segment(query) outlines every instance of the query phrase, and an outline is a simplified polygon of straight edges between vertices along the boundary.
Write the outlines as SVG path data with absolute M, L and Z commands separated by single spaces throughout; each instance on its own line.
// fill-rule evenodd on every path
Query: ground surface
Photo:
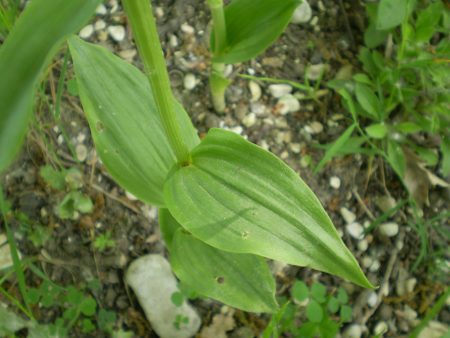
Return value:
M 207 32 L 209 14 L 202 0 L 157 1 L 158 24 L 165 47 L 173 88 L 202 136 L 212 127 L 229 128 L 278 155 L 300 174 L 318 196 L 371 281 L 383 287 L 372 292 L 344 283 L 354 312 L 352 324 L 360 324 L 364 336 L 371 336 L 377 326 L 387 324 L 386 337 L 408 336 L 416 316 L 422 317 L 444 288 L 443 275 L 432 274 L 423 263 L 412 273 L 412 267 L 419 254 L 419 238 L 407 224 L 408 210 L 402 210 L 390 219 L 400 227 L 398 233 L 390 238 L 375 230 L 362 238 L 353 237 L 340 209 L 347 208 L 359 224 L 369 223 L 382 213 L 376 201 L 388 195 L 397 200 L 405 197 L 405 193 L 389 168 L 384 169 L 385 176 L 380 175 L 381 162 L 375 162 L 369 167 L 366 157 L 348 156 L 333 160 L 317 175 L 312 174 L 313 164 L 317 164 L 324 152 L 316 145 L 331 142 L 348 126 L 349 120 L 337 96 L 326 88 L 325 83 L 343 69 L 358 69 L 357 52 L 362 43 L 361 33 L 365 26 L 364 10 L 357 1 L 311 0 L 313 19 L 308 23 L 300 25 L 291 24 L 279 41 L 256 60 L 232 68 L 234 80 L 227 94 L 228 108 L 225 115 L 219 116 L 214 113 L 209 100 L 207 84 L 208 69 Z M 44 103 L 37 107 L 38 117 L 29 134 L 23 153 L 3 179 L 7 196 L 15 209 L 23 213 L 36 224 L 51 230 L 51 238 L 41 247 L 34 245 L 25 234 L 17 238 L 22 255 L 37 258 L 36 262 L 52 281 L 64 285 L 83 285 L 95 277 L 102 285 L 94 294 L 99 306 L 117 313 L 116 326 L 134 331 L 136 336 L 155 337 L 133 295 L 128 293 L 123 280 L 125 269 L 132 260 L 146 253 L 166 253 L 158 227 L 156 209 L 134 200 L 115 184 L 97 158 L 78 98 L 65 92 L 62 105 L 62 124 L 68 135 L 65 141 Z M 40 166 L 55 162 L 55 156 L 66 167 L 77 167 L 84 175 L 83 191 L 95 202 L 94 212 L 69 221 L 59 219 L 53 210 L 65 193 L 51 190 L 39 175 Z M 262 91 L 261 97 L 255 99 L 249 89 L 249 81 L 235 75 L 246 74 L 303 82 L 307 65 L 322 64 L 327 70 L 322 81 L 318 100 L 301 100 L 298 111 L 282 115 L 281 106 L 269 91 L 269 82 L 257 82 Z M 126 20 L 120 7 L 111 1 L 106 3 L 106 14 L 96 14 L 93 23 L 100 29 L 87 36 L 88 40 L 100 43 L 140 66 Z M 306 269 L 288 266 L 276 269 L 279 294 L 287 293 L 296 279 L 307 281 L 319 280 L 332 290 L 343 283 L 339 279 Z M 226 334 L 230 337 L 247 337 L 260 334 L 270 317 L 235 311 L 235 328 Z M 445 192 L 432 190 L 430 194 L 431 208 L 424 208 L 425 215 L 436 215 L 447 207 L 450 199 Z M 194 304 L 201 315 L 204 327 L 209 324 L 214 314 L 220 312 L 222 304 L 197 299 Z M 45 91 L 51 103 L 54 98 L 56 85 L 62 60 L 56 60 L 50 71 L 50 81 Z M 109 230 L 115 247 L 101 251 L 93 247 L 93 240 Z M 121 41 L 115 41 L 107 31 L 110 25 L 119 25 L 126 28 L 126 37 Z M 68 139 L 81 155 L 87 151 L 81 163 L 75 162 L 66 143 Z M 40 319 L 44 322 L 52 322 L 58 314 L 51 311 L 42 311 Z M 196 86 L 191 89 L 185 89 L 184 81 L 187 74 L 195 75 Z M 438 317 L 439 322 L 450 322 L 448 307 Z M 20 223 L 12 220 L 12 227 L 19 233 Z M 429 242 L 432 247 L 435 234 L 431 230 Z M 10 286 L 10 292 L 18 294 L 15 284 Z M 74 330 L 72 336 L 88 336 Z M 103 20 L 108 27 L 101 28 Z

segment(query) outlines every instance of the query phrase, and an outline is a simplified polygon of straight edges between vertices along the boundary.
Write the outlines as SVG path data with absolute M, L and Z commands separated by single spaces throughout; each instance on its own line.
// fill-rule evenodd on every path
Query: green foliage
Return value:
M 26 8 L 11 30 L 6 40 L 0 48 L 0 99 L 2 106 L 0 118 L 0 172 L 4 171 L 19 150 L 26 132 L 28 122 L 31 116 L 35 87 L 42 70 L 56 52 L 58 46 L 68 34 L 75 32 L 89 17 L 94 11 L 100 0 L 87 0 L 81 2 L 77 0 L 55 0 L 50 3 L 46 0 L 33 0 Z M 0 12 L 3 22 L 5 22 L 4 6 Z
M 300 4 L 300 0 L 285 0 L 281 1 L 261 0 L 256 3 L 252 0 L 233 0 L 230 4 L 225 7 L 226 37 L 227 35 L 226 44 L 224 49 L 219 55 L 215 51 L 215 39 L 212 35 L 211 47 L 214 62 L 232 64 L 247 61 L 259 55 L 266 49 L 281 35 L 291 18 L 292 14 L 296 7 Z
M 107 232 L 96 237 L 93 243 L 94 248 L 100 251 L 100 252 L 105 251 L 105 250 L 110 248 L 114 248 L 116 244 L 114 239 L 111 238 L 111 231 L 107 231 Z
M 444 18 L 449 15 L 443 10 L 442 1 L 434 1 L 424 7 L 420 2 L 402 0 L 402 1 L 383 0 L 378 4 L 368 4 L 367 9 L 370 22 L 365 38 L 367 48 L 362 48 L 359 57 L 365 73 L 355 74 L 351 80 L 334 80 L 328 84 L 342 96 L 344 105 L 350 112 L 353 123 L 333 145 L 327 147 L 327 151 L 318 169 L 335 156 L 350 152 L 344 150 L 348 143 L 362 138 L 360 145 L 354 152 L 361 152 L 361 146 L 381 156 L 388 162 L 400 179 L 404 179 L 406 170 L 405 149 L 414 151 L 424 162 L 431 166 L 438 165 L 439 159 L 433 152 L 418 145 L 415 136 L 419 134 L 434 135 L 441 139 L 440 149 L 442 156 L 440 167 L 442 174 L 450 173 L 448 158 L 448 142 L 450 126 L 450 110 L 448 106 L 448 94 L 450 71 L 446 60 L 450 47 L 449 41 L 438 34 L 449 30 L 449 22 Z M 389 34 L 392 38 L 394 49 L 388 42 L 385 57 L 375 48 L 384 43 Z M 355 129 L 360 136 L 353 136 Z M 432 36 L 437 37 L 430 43 Z M 401 29 L 393 29 L 399 25 Z
M 351 321 L 352 315 L 352 308 L 347 304 L 348 300 L 347 294 L 343 288 L 339 288 L 336 293 L 328 293 L 325 286 L 316 282 L 309 287 L 303 282 L 297 280 L 291 289 L 291 301 L 284 300 L 284 305 L 278 312 L 273 315 L 271 320 L 263 333 L 263 338 L 277 338 L 284 334 L 290 334 L 294 337 L 309 338 L 317 337 L 326 338 L 334 338 L 338 332 L 343 323 Z

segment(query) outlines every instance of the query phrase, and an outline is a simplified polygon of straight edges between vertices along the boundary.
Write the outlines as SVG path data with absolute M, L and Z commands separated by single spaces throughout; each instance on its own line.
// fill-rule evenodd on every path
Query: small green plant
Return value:
M 212 15 L 213 23 L 210 47 L 212 56 L 212 61 L 209 80 L 212 100 L 216 112 L 223 113 L 225 109 L 225 91 L 231 82 L 225 75 L 225 65 L 245 62 L 256 57 L 271 45 L 282 33 L 289 22 L 294 11 L 301 1 L 295 0 L 274 1 L 270 0 L 260 0 L 256 3 L 252 0 L 234 0 L 225 7 L 222 0 L 207 0 Z
M 40 175 L 49 186 L 55 190 L 64 191 L 65 194 L 61 201 L 55 209 L 56 214 L 62 219 L 76 219 L 80 213 L 90 213 L 93 209 L 93 204 L 91 199 L 79 190 L 83 187 L 83 178 L 81 173 L 77 168 L 72 168 L 65 170 L 56 170 L 47 165 L 42 167 L 40 170 Z
M 334 274 L 367 288 L 373 287 L 340 237 L 318 199 L 298 175 L 281 160 L 269 152 L 226 130 L 212 129 L 204 139 L 200 140 L 186 112 L 173 96 L 151 6 L 146 0 L 123 0 L 123 4 L 133 31 L 134 37 L 146 71 L 146 76 L 135 67 L 120 59 L 104 48 L 83 41 L 75 36 L 67 39 L 74 66 L 80 98 L 85 111 L 97 152 L 112 177 L 128 191 L 143 201 L 159 207 L 160 226 L 170 253 L 172 267 L 179 279 L 200 295 L 213 298 L 235 307 L 251 312 L 275 312 L 278 307 L 275 297 L 275 282 L 265 259 L 273 259 Z M 231 31 L 232 21 L 227 21 L 227 43 L 233 46 L 223 51 L 230 52 L 226 60 L 218 58 L 217 62 L 233 62 L 241 55 L 258 50 L 279 35 L 290 13 L 286 8 L 293 8 L 297 1 L 286 0 L 282 2 L 264 1 L 260 3 L 237 0 L 228 5 L 230 13 L 246 4 L 245 10 L 252 25 L 258 24 L 258 34 L 265 43 L 241 44 L 245 30 Z M 71 15 L 67 24 L 62 18 L 66 13 L 66 5 L 70 3 L 72 11 L 85 13 L 76 0 L 55 1 L 50 4 L 44 0 L 34 0 L 26 9 L 15 29 L 19 32 L 25 31 L 43 12 L 47 14 L 43 29 L 59 31 L 78 24 Z M 3 64 L 14 48 L 22 48 L 18 33 L 14 29 L 0 51 L 0 71 Z M 254 20 L 253 10 L 266 11 L 270 3 L 274 15 L 283 11 L 283 20 L 275 20 L 273 27 Z M 16 115 L 13 103 L 21 100 L 23 83 L 9 99 L 5 114 L 26 122 L 26 112 Z M 42 53 L 62 37 L 39 32 L 34 39 L 46 38 L 47 43 L 35 48 Z M 0 169 L 10 160 L 13 152 L 0 153 Z M 80 212 L 78 202 L 75 198 L 69 205 Z M 54 22 L 48 19 L 59 10 L 63 11 Z M 274 35 L 261 34 L 260 29 L 271 31 Z M 10 90 L 1 78 L 0 87 Z M 0 130 L 4 133 L 6 124 L 0 124 Z M 17 140 L 21 135 L 6 135 Z M 96 3 L 87 0 L 86 7 Z M 4 72 L 17 69 L 9 66 Z M 36 80 L 31 75 L 29 83 Z
M 114 248 L 116 244 L 114 239 L 111 238 L 111 233 L 112 232 L 108 231 L 96 237 L 93 243 L 94 248 L 100 251 L 100 252 L 105 251 L 105 250 L 110 248 Z
M 272 317 L 271 321 L 263 333 L 263 338 L 278 338 L 282 334 L 290 334 L 294 337 L 299 338 L 312 338 L 316 337 L 327 338 L 335 338 L 340 328 L 344 323 L 351 321 L 352 317 L 352 309 L 348 304 L 348 297 L 346 292 L 343 288 L 339 288 L 336 293 L 328 293 L 325 286 L 316 282 L 309 287 L 303 281 L 296 281 L 291 290 L 291 301 L 284 300 L 285 305 L 276 313 Z
M 329 147 L 324 157 L 315 170 L 320 170 L 333 156 L 357 152 L 361 152 L 382 157 L 391 167 L 403 182 L 411 178 L 407 176 L 408 162 L 423 161 L 418 165 L 439 166 L 443 175 L 448 175 L 450 171 L 450 110 L 448 104 L 450 71 L 448 57 L 450 49 L 450 42 L 444 35 L 450 27 L 450 17 L 441 1 L 428 2 L 383 0 L 378 3 L 367 4 L 367 10 L 370 21 L 365 37 L 366 47 L 361 49 L 359 56 L 364 71 L 353 75 L 351 79 L 330 81 L 329 86 L 334 89 L 342 96 L 344 105 L 350 112 L 352 123 L 336 142 Z M 440 162 L 437 149 L 430 149 L 417 141 L 417 135 L 422 135 L 439 138 Z M 378 48 L 384 44 L 384 56 Z M 410 191 L 414 198 L 420 203 L 420 198 Z

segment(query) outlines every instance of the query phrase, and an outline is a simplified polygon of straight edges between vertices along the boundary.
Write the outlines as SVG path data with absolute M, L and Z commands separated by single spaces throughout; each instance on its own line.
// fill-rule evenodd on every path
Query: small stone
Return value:
M 298 143 L 290 143 L 290 147 L 289 145 L 291 151 L 296 154 L 299 154 L 301 150 L 301 145 Z
M 414 290 L 417 283 L 417 279 L 413 277 L 411 278 L 410 278 L 406 281 L 405 285 L 407 293 L 411 294 Z
M 160 19 L 163 18 L 164 15 L 164 11 L 162 7 L 161 6 L 157 6 L 155 9 L 155 13 L 156 17 Z
M 108 27 L 108 32 L 112 39 L 117 42 L 120 42 L 124 40 L 126 35 L 126 32 L 124 27 L 120 25 L 114 25 Z
M 261 97 L 262 93 L 261 88 L 258 83 L 257 83 L 254 81 L 250 81 L 248 86 L 251 94 L 251 101 L 253 102 L 258 101 Z
M 76 154 L 77 158 L 80 162 L 84 162 L 86 160 L 88 153 L 87 147 L 86 146 L 82 144 L 78 144 L 75 149 Z
M 359 251 L 364 252 L 368 249 L 368 245 L 369 245 L 367 240 L 366 239 L 362 239 L 364 240 L 359 241 L 357 245 Z
M 295 10 L 292 17 L 291 22 L 295 24 L 300 24 L 308 22 L 311 19 L 312 15 L 312 10 L 307 0 L 303 0 L 302 2 Z
M 380 336 L 387 332 L 388 330 L 388 324 L 384 321 L 379 321 L 375 326 L 374 331 L 374 335 L 379 336 Z
M 183 83 L 185 89 L 189 90 L 193 90 L 196 86 L 197 84 L 197 80 L 194 74 L 189 73 L 185 75 Z
M 182 32 L 183 32 L 189 35 L 193 35 L 195 32 L 195 31 L 194 27 L 191 26 L 187 23 L 183 23 L 181 26 L 181 28 Z
M 378 229 L 380 234 L 387 237 L 393 237 L 397 235 L 399 231 L 399 227 L 397 223 L 393 222 L 387 222 L 389 223 L 384 223 L 380 225 Z
M 367 256 L 363 257 L 362 261 L 362 265 L 364 268 L 368 268 L 372 265 L 373 261 L 371 257 Z
M 284 115 L 298 111 L 300 108 L 300 104 L 299 100 L 292 95 L 290 94 L 286 94 L 280 98 L 277 104 L 277 105 L 280 109 L 279 110 L 282 115 Z
M 358 239 L 363 239 L 364 235 L 364 229 L 361 225 L 361 224 L 357 222 L 353 222 L 353 223 L 346 225 L 345 230 L 346 228 L 347 233 L 353 238 Z
M 172 34 L 169 38 L 169 42 L 170 46 L 174 48 L 178 46 L 179 44 L 178 39 L 176 35 Z
M 338 189 L 339 189 L 341 185 L 341 181 L 339 177 L 335 176 L 333 176 L 332 178 L 331 176 L 329 183 L 332 188 L 337 190 Z
M 125 194 L 128 200 L 133 201 L 135 201 L 139 199 L 131 193 L 127 191 L 126 190 Z
M 106 15 L 107 13 L 107 9 L 105 5 L 103 4 L 99 4 L 96 9 L 95 12 L 98 15 Z
M 257 119 L 255 114 L 253 113 L 251 113 L 246 116 L 245 117 L 242 122 L 244 126 L 248 128 L 252 127 L 256 123 Z
M 441 338 L 448 337 L 448 333 L 449 327 L 446 325 L 437 321 L 430 321 L 426 327 L 422 330 L 418 336 L 418 338 Z
M 313 26 L 317 26 L 319 20 L 318 16 L 314 16 L 311 21 L 311 23 L 310 21 L 311 26 L 315 27 Z
M 141 257 L 133 262 L 128 269 L 126 273 L 126 282 L 131 286 L 153 329 L 162 338 L 188 338 L 194 336 L 200 328 L 201 321 L 200 318 L 191 305 L 185 302 L 180 306 L 176 306 L 171 299 L 173 293 L 179 292 L 176 279 L 173 274 L 169 263 L 162 255 L 150 254 Z M 180 316 L 188 319 L 179 323 L 179 329 L 174 324 Z
M 95 31 L 97 31 L 105 29 L 106 27 L 107 26 L 105 21 L 100 19 L 95 22 L 94 27 Z
M 316 64 L 308 67 L 305 75 L 307 79 L 312 81 L 316 81 L 323 76 L 324 73 L 329 69 L 329 65 L 327 64 Z
M 374 260 L 370 267 L 369 266 L 369 271 L 372 272 L 377 272 L 379 269 L 381 265 L 379 261 L 380 260 Z
M 94 26 L 91 24 L 88 25 L 84 27 L 80 30 L 79 35 L 82 39 L 87 39 L 91 37 L 94 32 Z
M 123 50 L 118 53 L 120 57 L 127 61 L 131 63 L 136 55 L 137 55 L 137 50 L 133 48 L 131 49 L 127 49 Z
M 324 128 L 322 124 L 320 122 L 316 121 L 315 121 L 310 124 L 306 126 L 305 127 L 305 131 L 310 134 L 318 134 L 322 132 Z
M 378 301 L 378 298 L 377 293 L 372 291 L 369 295 L 367 301 L 367 305 L 368 303 L 369 307 L 375 307 Z
M 340 213 L 343 218 L 347 224 L 353 223 L 356 219 L 356 215 L 348 209 L 344 207 L 343 206 L 340 210 Z
M 345 338 L 361 338 L 363 333 L 363 328 L 361 325 L 357 324 L 353 324 L 346 328 L 346 329 L 343 333 L 342 337 Z
M 268 89 L 271 95 L 275 98 L 280 98 L 285 95 L 291 93 L 293 89 L 292 86 L 285 84 L 273 84 L 269 86 Z

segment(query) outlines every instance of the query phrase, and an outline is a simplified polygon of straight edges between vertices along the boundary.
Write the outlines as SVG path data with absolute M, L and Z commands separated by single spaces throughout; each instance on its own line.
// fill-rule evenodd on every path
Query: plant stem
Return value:
M 174 106 L 175 99 L 170 88 L 170 83 L 165 61 L 152 10 L 151 1 L 145 0 L 123 0 L 122 2 L 132 27 L 134 38 L 144 65 L 150 85 L 162 122 L 166 135 L 179 163 L 190 163 L 190 158 L 189 150 L 183 139 Z
M 211 12 L 213 20 L 214 46 L 211 46 L 213 56 L 220 56 L 223 52 L 226 46 L 227 42 L 226 25 L 224 11 L 223 0 L 207 0 Z M 222 63 L 212 62 L 209 80 L 212 99 L 213 101 L 214 108 L 218 113 L 222 113 L 225 109 L 225 91 L 229 84 L 229 80 L 225 78 L 224 73 L 225 65 Z

